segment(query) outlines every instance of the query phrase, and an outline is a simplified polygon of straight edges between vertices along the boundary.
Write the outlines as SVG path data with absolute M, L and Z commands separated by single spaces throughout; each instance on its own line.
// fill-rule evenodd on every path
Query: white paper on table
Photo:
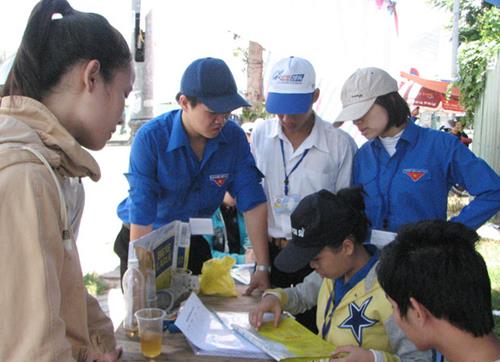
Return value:
M 397 234 L 393 232 L 390 232 L 381 230 L 373 229 L 371 233 L 370 243 L 374 245 L 378 248 L 380 249 L 394 240 Z
M 267 355 L 258 348 L 238 335 L 232 330 L 222 323 L 218 316 L 207 308 L 203 304 L 196 294 L 192 293 L 177 316 L 175 324 L 183 333 L 189 341 L 201 350 L 226 353 L 230 351 L 239 354 L 255 354 L 255 358 L 266 358 Z
M 214 233 L 212 219 L 210 218 L 190 218 L 189 221 L 191 231 L 191 235 L 213 235 Z
M 223 312 L 217 312 L 217 315 L 226 327 L 232 329 L 236 326 L 248 329 L 252 328 L 250 324 L 248 316 L 248 312 L 234 312 L 227 311 Z M 269 312 L 265 312 L 262 317 L 262 323 L 268 322 L 274 320 L 274 314 Z M 283 314 L 282 318 L 288 317 L 288 314 Z

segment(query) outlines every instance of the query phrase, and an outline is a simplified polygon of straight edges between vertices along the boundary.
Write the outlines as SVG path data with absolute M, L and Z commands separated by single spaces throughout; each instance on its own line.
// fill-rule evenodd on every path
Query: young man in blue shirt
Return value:
M 233 122 L 226 122 L 233 110 L 249 104 L 238 94 L 235 81 L 227 65 L 221 59 L 203 58 L 194 61 L 185 71 L 181 81 L 181 89 L 177 99 L 181 109 L 168 112 L 153 119 L 140 128 L 133 142 L 130 158 L 129 172 L 125 174 L 130 186 L 128 197 L 118 205 L 118 214 L 124 225 L 115 243 L 115 250 L 121 259 L 121 273 L 126 269 L 129 240 L 135 240 L 161 226 L 175 220 L 187 221 L 193 217 L 210 217 L 221 203 L 226 191 L 236 198 L 238 207 L 244 214 L 249 237 L 253 244 L 257 265 L 248 293 L 257 288 L 267 288 L 269 284 L 269 260 L 267 246 L 267 222 L 266 199 L 261 183 L 262 175 L 257 169 L 244 132 Z M 210 247 L 201 235 L 192 237 L 188 266 L 195 274 L 199 274 L 204 261 L 211 258 Z

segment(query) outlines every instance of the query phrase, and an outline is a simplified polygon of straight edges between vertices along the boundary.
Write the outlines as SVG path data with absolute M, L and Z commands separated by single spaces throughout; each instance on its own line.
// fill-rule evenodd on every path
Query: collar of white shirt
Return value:
M 322 121 L 320 117 L 315 114 L 315 122 L 310 134 L 302 143 L 294 153 L 294 156 L 300 155 L 306 150 L 315 146 L 318 150 L 329 153 L 328 148 L 327 141 L 325 137 L 325 132 L 321 132 L 325 125 Z M 273 122 L 272 128 L 268 135 L 271 138 L 278 137 L 284 141 L 289 142 L 286 136 L 283 132 L 280 125 L 279 119 L 275 119 Z M 328 126 L 333 127 L 332 124 Z

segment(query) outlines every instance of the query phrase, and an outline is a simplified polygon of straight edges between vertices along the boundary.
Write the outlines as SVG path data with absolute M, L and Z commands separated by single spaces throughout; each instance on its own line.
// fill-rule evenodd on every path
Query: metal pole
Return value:
M 452 44 L 452 48 L 451 71 L 451 76 L 452 80 L 456 80 L 458 77 L 458 67 L 457 56 L 459 41 L 459 28 L 460 6 L 460 0 L 454 0 L 453 7 L 453 21 Z
M 147 35 L 151 37 L 151 30 L 148 35 L 141 28 L 141 0 L 132 0 L 132 10 L 134 13 L 134 28 L 132 32 L 132 50 L 134 62 L 135 80 L 132 97 L 135 97 L 132 103 L 130 111 L 130 126 L 131 132 L 130 141 L 132 140 L 138 128 L 144 124 L 147 120 L 151 119 L 153 114 L 152 97 L 152 69 L 148 69 L 152 67 L 152 54 L 147 54 L 146 48 L 151 53 L 152 47 L 147 45 L 148 41 L 152 46 L 151 39 L 146 39 Z
M 141 5 L 141 0 L 132 0 L 132 11 L 134 11 L 136 13 L 140 13 Z

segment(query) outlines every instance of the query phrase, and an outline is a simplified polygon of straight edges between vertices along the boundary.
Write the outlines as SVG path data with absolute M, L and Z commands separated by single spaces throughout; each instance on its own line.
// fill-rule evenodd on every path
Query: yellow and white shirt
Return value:
M 282 308 L 293 314 L 301 313 L 317 304 L 317 327 L 321 336 L 325 321 L 325 310 L 330 299 L 333 299 L 326 314 L 327 324 L 331 316 L 330 326 L 326 330 L 325 339 L 336 346 L 353 345 L 372 350 L 377 361 L 432 361 L 432 351 L 419 351 L 398 326 L 392 316 L 392 308 L 377 280 L 376 273 L 376 262 L 371 267 L 364 277 L 343 295 L 338 303 L 334 306 L 335 294 L 335 281 L 330 279 L 322 279 L 315 271 L 306 277 L 303 282 L 293 287 L 284 289 L 273 289 L 266 292 L 280 297 Z

